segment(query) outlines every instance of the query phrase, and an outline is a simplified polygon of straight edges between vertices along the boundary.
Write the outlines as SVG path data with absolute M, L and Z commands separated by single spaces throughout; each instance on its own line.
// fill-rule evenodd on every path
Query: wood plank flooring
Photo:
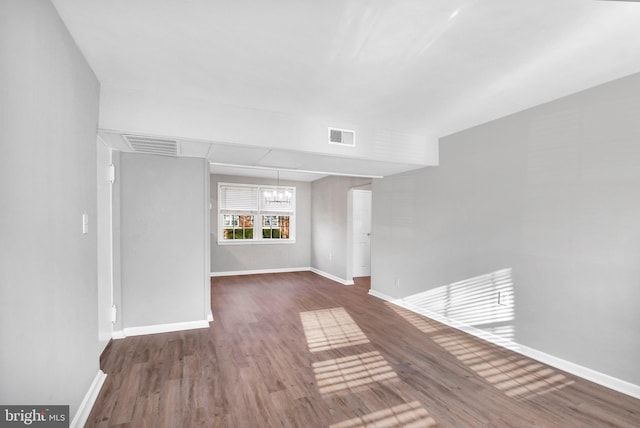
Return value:
M 605 426 L 640 427 L 640 400 L 620 394 L 498 347 L 368 295 L 368 280 L 359 278 L 354 287 L 343 286 L 309 272 L 212 278 L 212 308 L 215 320 L 207 329 L 133 337 L 115 341 L 105 354 L 103 369 L 108 376 L 86 425 L 90 427 L 371 427 L 601 427 Z

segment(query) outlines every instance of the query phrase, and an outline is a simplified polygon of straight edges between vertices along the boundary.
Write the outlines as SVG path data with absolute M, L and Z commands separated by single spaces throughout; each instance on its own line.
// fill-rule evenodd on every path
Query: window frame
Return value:
M 296 187 L 288 185 L 282 186 L 219 182 L 218 189 L 217 217 L 218 223 L 217 229 L 218 233 L 217 240 L 218 245 L 242 245 L 265 244 L 279 245 L 282 244 L 294 244 L 296 240 Z M 232 215 L 253 216 L 253 239 L 224 239 L 224 231 L 229 228 L 224 226 L 224 215 Z M 256 202 L 252 209 L 226 209 L 223 205 L 223 191 L 228 188 L 245 189 L 256 189 Z M 264 217 L 272 217 L 275 216 L 289 216 L 289 238 L 263 238 L 263 227 Z M 267 207 L 263 199 L 264 192 L 276 190 L 274 189 L 285 190 L 291 192 L 291 202 L 288 207 L 280 209 L 272 207 Z
M 284 214 L 281 213 L 275 214 L 271 213 L 263 213 L 260 215 L 262 224 L 259 226 L 262 238 L 262 240 L 272 242 L 283 241 L 287 241 L 291 239 L 291 226 L 292 216 L 290 213 Z M 269 229 L 271 237 L 266 239 L 263 234 Z M 286 230 L 287 238 L 282 238 L 283 230 Z M 280 237 L 274 237 L 274 231 L 277 230 Z M 280 219 L 284 217 L 288 218 L 286 220 Z M 275 219 L 275 225 L 273 223 Z

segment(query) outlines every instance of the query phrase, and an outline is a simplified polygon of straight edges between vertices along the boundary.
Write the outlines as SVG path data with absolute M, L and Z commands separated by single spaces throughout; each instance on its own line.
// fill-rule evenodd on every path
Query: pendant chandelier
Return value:
M 277 181 L 276 188 L 271 190 L 264 190 L 264 199 L 268 204 L 275 205 L 286 205 L 291 203 L 292 194 L 290 190 L 286 188 L 281 188 L 279 184 L 279 170 L 277 170 Z

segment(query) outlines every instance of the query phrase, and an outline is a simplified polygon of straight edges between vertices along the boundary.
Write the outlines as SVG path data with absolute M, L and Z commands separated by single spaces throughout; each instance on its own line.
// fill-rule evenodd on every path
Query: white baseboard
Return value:
M 312 267 L 310 269 L 312 272 L 322 276 L 331 280 L 335 281 L 344 285 L 354 285 L 354 281 L 352 280 L 349 281 L 328 273 L 317 269 Z
M 312 269 L 309 267 L 296 267 L 292 268 L 281 268 L 267 269 L 247 270 L 237 271 L 215 272 L 211 272 L 210 275 L 212 277 L 235 276 L 244 275 L 265 274 L 276 273 L 286 273 L 293 272 L 308 271 Z
M 84 426 L 88 418 L 102 386 L 107 376 L 105 373 L 100 370 L 96 375 L 93 381 L 83 399 L 79 407 L 70 424 L 70 428 L 80 428 Z
M 296 268 L 284 268 L 266 269 L 219 272 L 211 272 L 209 276 L 213 277 L 234 276 L 246 275 L 282 273 L 310 271 L 327 278 L 345 285 L 354 285 L 354 280 L 349 281 L 317 269 L 310 267 L 298 267 Z
M 545 353 L 541 351 L 522 345 L 516 345 L 520 348 L 517 352 L 546 364 L 585 379 L 608 388 L 636 398 L 640 400 L 640 386 L 597 371 Z
M 122 331 L 114 331 L 113 336 L 114 339 L 122 339 L 126 337 L 133 336 L 162 333 L 196 329 L 209 328 L 209 320 L 197 320 L 199 321 L 194 321 L 175 323 L 162 324 L 146 326 L 124 328 Z
M 213 322 L 214 320 L 213 315 L 211 310 L 210 309 L 207 315 L 207 321 L 209 322 Z
M 378 298 L 382 300 L 389 301 L 387 302 L 398 304 L 394 301 L 397 300 L 385 294 L 372 289 L 370 289 L 368 293 L 368 294 Z
M 492 343 L 553 367 L 627 395 L 640 399 L 640 386 L 631 383 L 554 356 L 482 330 L 430 311 L 407 303 L 402 299 L 397 299 L 380 292 L 370 289 L 369 294 L 418 314 L 426 316 L 456 329 L 463 331 Z

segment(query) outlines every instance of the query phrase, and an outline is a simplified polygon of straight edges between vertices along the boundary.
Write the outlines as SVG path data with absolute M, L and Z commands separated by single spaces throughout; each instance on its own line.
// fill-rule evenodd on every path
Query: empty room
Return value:
M 640 11 L 640 2 L 628 0 L 544 0 L 526 3 L 503 0 L 298 1 L 146 0 L 0 0 L 0 140 L 2 144 L 0 238 L 0 426 L 142 427 L 640 427 Z

